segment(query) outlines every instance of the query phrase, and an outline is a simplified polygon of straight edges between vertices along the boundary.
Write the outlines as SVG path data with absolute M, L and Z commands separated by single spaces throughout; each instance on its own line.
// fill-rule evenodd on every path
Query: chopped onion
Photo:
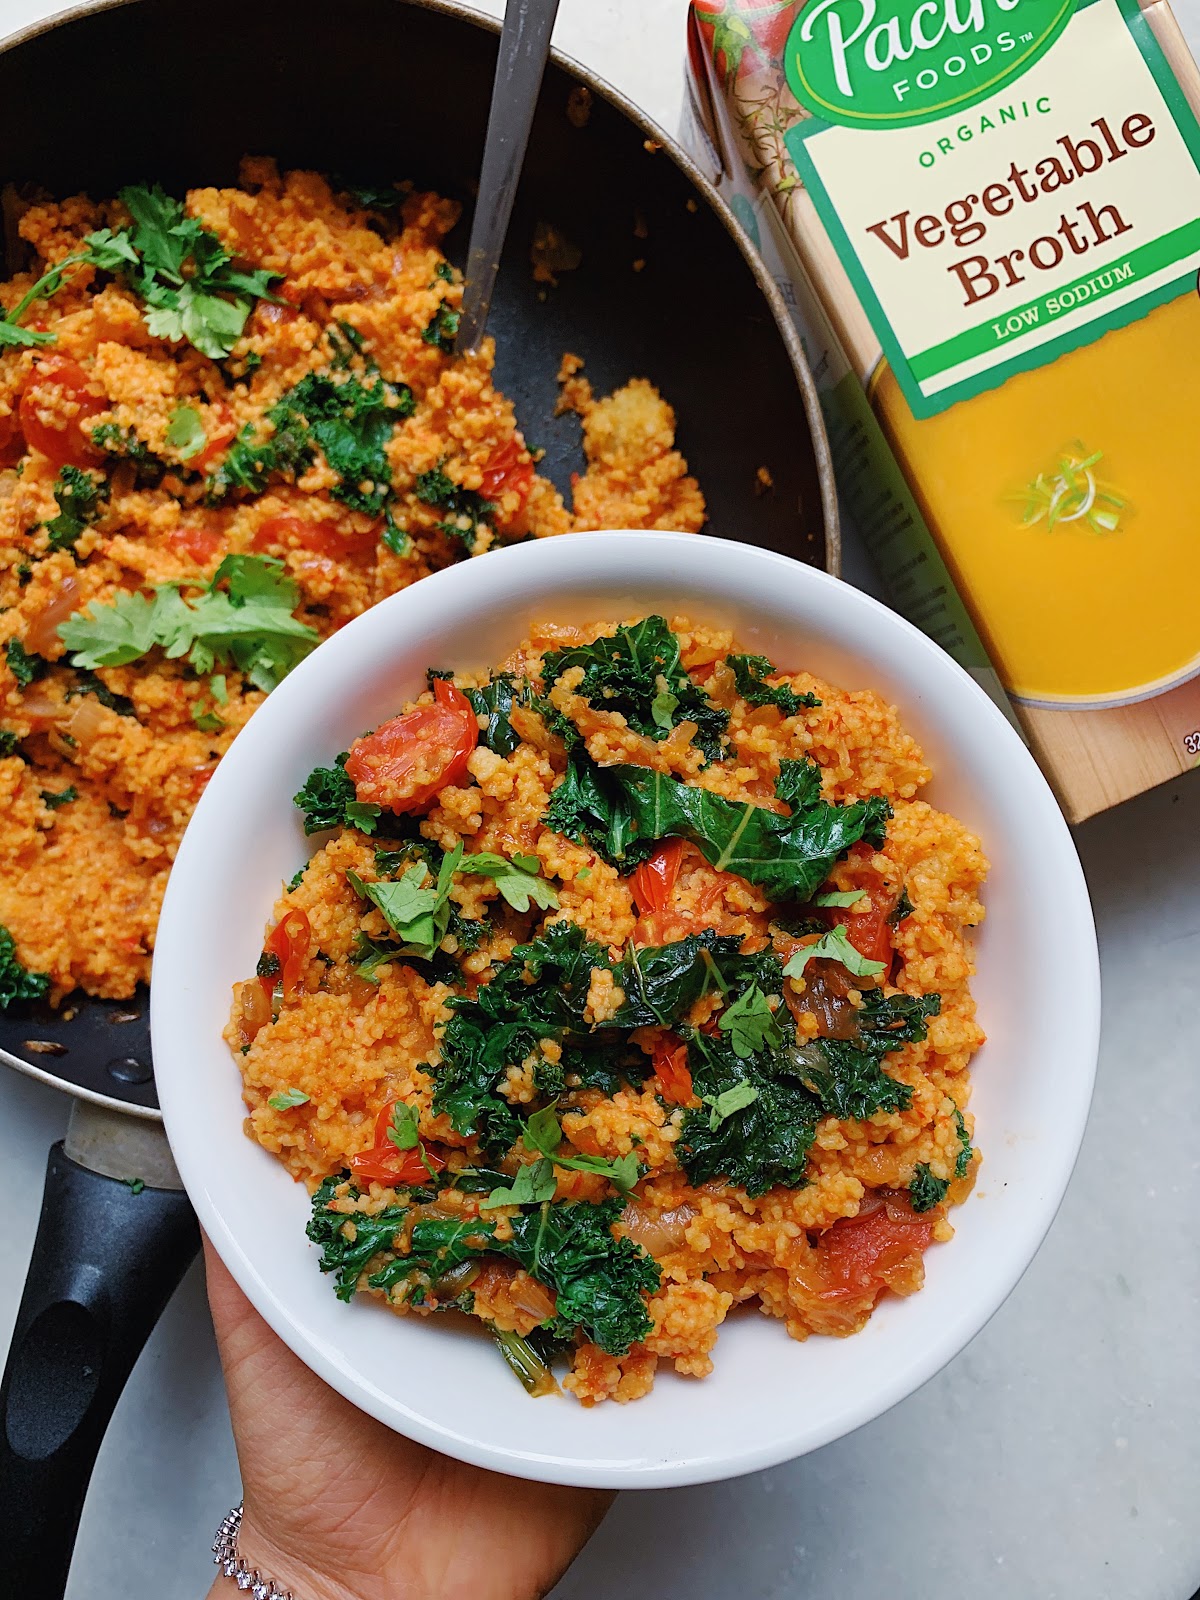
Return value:
M 246 1048 L 253 1042 L 261 1028 L 271 1021 L 271 1004 L 260 982 L 256 979 L 235 985 L 235 1001 L 237 1009 L 237 1024 L 239 1043 Z
M 25 647 L 33 653 L 45 656 L 59 643 L 58 626 L 79 608 L 80 588 L 77 578 L 71 576 L 66 579 L 51 598 L 34 617 L 26 632 Z
M 625 1208 L 619 1220 L 624 1230 L 633 1241 L 657 1259 L 685 1246 L 687 1226 L 698 1213 L 695 1207 L 686 1202 L 667 1211 L 654 1210 L 637 1201 L 631 1201 Z

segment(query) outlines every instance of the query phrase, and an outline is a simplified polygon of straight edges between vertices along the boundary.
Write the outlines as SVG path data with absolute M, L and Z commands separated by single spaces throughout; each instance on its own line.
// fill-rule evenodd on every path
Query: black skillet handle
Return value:
M 33 1600 L 59 1600 L 64 1591 L 83 1502 L 102 1437 L 129 1374 L 159 1316 L 198 1249 L 200 1232 L 183 1191 L 145 1187 L 135 1194 L 129 1184 L 95 1172 L 68 1157 L 60 1142 L 50 1150 L 41 1217 L 0 1394 L 0 1513 L 6 1592 Z

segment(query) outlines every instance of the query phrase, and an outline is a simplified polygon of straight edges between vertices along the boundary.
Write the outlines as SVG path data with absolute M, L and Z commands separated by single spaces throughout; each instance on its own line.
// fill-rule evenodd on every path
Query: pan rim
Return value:
M 630 98 L 590 68 L 558 48 L 551 47 L 551 62 L 618 110 L 650 139 L 656 141 L 698 192 L 725 229 L 750 270 L 769 309 L 796 380 L 809 429 L 819 484 L 825 548 L 823 571 L 836 578 L 841 575 L 841 530 L 831 451 L 815 383 L 801 340 L 780 290 L 736 215 L 676 136 L 668 132 Z M 0 37 L 0 54 L 7 55 L 34 41 L 82 19 L 153 2 L 149 0 L 84 0 Z M 162 1121 L 160 1111 L 95 1091 L 24 1060 L 0 1046 L 0 1063 L 76 1098 L 150 1120 Z M 498 36 L 501 22 L 454 0 L 403 0 L 406 5 L 446 15 Z

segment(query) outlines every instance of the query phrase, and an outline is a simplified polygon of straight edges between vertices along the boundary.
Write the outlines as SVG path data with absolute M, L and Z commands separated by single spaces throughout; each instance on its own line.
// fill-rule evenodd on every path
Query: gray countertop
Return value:
M 965 1593 L 1001 1600 L 1187 1600 L 1200 1585 L 1200 1361 L 1199 1174 L 1196 1004 L 1200 969 L 1200 777 L 1173 782 L 1077 829 L 1077 838 L 1094 899 L 1103 961 L 1105 1021 L 1095 1104 L 1078 1168 L 1054 1230 L 1018 1289 L 976 1341 L 919 1393 L 861 1431 L 798 1462 L 724 1485 L 622 1497 L 585 1554 L 555 1592 L 557 1600 L 597 1600 L 636 1588 L 676 1600 L 771 1600 L 827 1593 L 841 1600 L 957 1600 Z M 137 1366 L 103 1447 L 81 1528 L 69 1600 L 196 1600 L 208 1583 L 211 1530 L 239 1493 L 236 1462 L 199 1272 L 190 1273 Z M 557 40 L 643 104 L 667 128 L 679 123 L 684 0 L 564 0 Z M 0 1348 L 7 1346 L 37 1220 L 47 1146 L 64 1132 L 68 1107 L 58 1095 L 12 1073 L 0 1073 L 0 1150 L 8 1222 L 0 1237 Z M 33 0 L 0 0 L 0 32 L 58 8 Z M 1200 0 L 1180 0 L 1176 10 L 1200 54 Z M 870 582 L 856 559 L 850 575 Z

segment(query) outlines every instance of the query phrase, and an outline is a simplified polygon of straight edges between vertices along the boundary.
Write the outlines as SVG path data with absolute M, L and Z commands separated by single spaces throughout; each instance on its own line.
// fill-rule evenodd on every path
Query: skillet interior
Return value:
M 597 93 L 583 128 L 565 114 L 576 76 L 561 62 L 547 71 L 489 325 L 497 340 L 497 377 L 529 441 L 547 451 L 542 468 L 565 492 L 581 462 L 578 420 L 553 417 L 559 361 L 567 349 L 581 355 L 599 392 L 637 375 L 650 378 L 678 410 L 678 441 L 709 499 L 709 532 L 772 548 L 822 566 L 837 537 L 825 529 L 816 450 L 790 353 L 754 272 L 722 221 L 669 153 L 647 151 L 645 130 Z M 212 0 L 200 11 L 183 0 L 128 0 L 34 32 L 0 54 L 0 179 L 64 194 L 110 195 L 127 181 L 160 181 L 169 191 L 234 181 L 240 156 L 256 152 L 362 183 L 405 176 L 464 202 L 464 216 L 446 248 L 460 266 L 465 256 L 472 181 L 479 167 L 496 50 L 495 26 L 445 7 L 388 0 L 343 0 L 336 8 L 310 0 Z M 42 1007 L 0 1016 L 0 1047 L 18 1062 L 136 1105 L 155 1105 L 153 1081 L 115 1063 L 150 1062 L 146 996 L 112 1006 L 83 998 L 68 1020 Z M 538 220 L 555 224 L 583 253 L 581 264 L 542 300 L 530 270 L 529 243 Z M 65 1056 L 30 1053 L 30 1037 L 68 1045 Z M 775 487 L 761 498 L 753 491 L 758 467 L 768 467 Z

